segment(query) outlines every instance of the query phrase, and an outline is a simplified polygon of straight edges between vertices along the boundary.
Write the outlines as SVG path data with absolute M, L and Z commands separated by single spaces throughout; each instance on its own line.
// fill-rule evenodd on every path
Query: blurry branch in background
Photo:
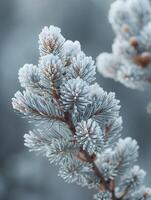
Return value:
M 111 78 L 115 80 L 120 82 L 126 86 L 132 89 L 144 90 L 147 85 L 151 86 L 151 0 L 117 0 L 112 3 L 109 13 L 109 20 L 116 35 L 112 47 L 112 53 L 101 53 L 97 58 L 97 63 L 98 71 L 105 77 Z M 151 106 L 149 105 L 147 109 L 148 112 L 151 113 Z
M 77 41 L 73 42 L 64 38 L 61 33 L 59 28 L 52 26 L 43 29 L 39 36 L 39 42 L 40 56 L 38 66 L 27 64 L 22 67 L 19 71 L 19 80 L 21 85 L 24 89 L 23 93 L 18 91 L 12 100 L 13 108 L 31 121 L 35 121 L 36 125 L 35 129 L 24 136 L 25 140 L 25 144 L 32 151 L 38 152 L 47 157 L 49 161 L 59 167 L 59 176 L 63 178 L 66 182 L 71 183 L 75 182 L 79 185 L 86 186 L 91 189 L 94 189 L 98 192 L 94 195 L 94 199 L 101 200 L 117 200 L 128 199 L 135 200 L 148 199 L 151 194 L 151 189 L 145 187 L 143 183 L 145 172 L 136 165 L 134 165 L 138 156 L 138 146 L 136 141 L 130 138 L 122 139 L 120 133 L 122 129 L 122 119 L 119 114 L 120 106 L 119 101 L 115 99 L 115 94 L 111 92 L 107 94 L 95 81 L 95 67 L 94 62 L 91 57 L 87 57 L 81 49 L 80 43 Z

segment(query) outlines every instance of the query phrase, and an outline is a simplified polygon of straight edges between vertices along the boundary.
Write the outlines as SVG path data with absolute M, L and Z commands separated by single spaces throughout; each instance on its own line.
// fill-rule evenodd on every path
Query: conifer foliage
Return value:
M 115 80 L 120 82 L 126 86 L 132 89 L 144 90 L 148 85 L 151 86 L 151 39 L 150 35 L 151 31 L 151 0 L 117 0 L 112 3 L 109 13 L 109 21 L 112 26 L 114 32 L 116 36 L 113 43 L 112 48 L 112 53 L 101 53 L 97 58 L 97 63 L 98 71 L 105 77 L 111 78 Z M 150 105 L 147 110 L 151 113 Z
M 95 81 L 95 67 L 94 62 L 91 57 L 87 57 L 81 49 L 80 43 L 77 41 L 73 42 L 65 39 L 61 33 L 60 29 L 53 26 L 43 28 L 39 36 L 39 44 L 40 56 L 38 66 L 27 64 L 22 67 L 19 71 L 19 81 L 24 90 L 23 92 L 18 91 L 12 101 L 13 108 L 31 121 L 36 123 L 35 129 L 24 135 L 25 141 L 25 146 L 29 147 L 30 151 L 38 152 L 47 157 L 49 161 L 59 167 L 59 176 L 63 178 L 66 182 L 71 183 L 75 182 L 79 185 L 88 187 L 96 190 L 96 194 L 94 195 L 94 199 L 101 200 L 144 200 L 149 198 L 151 194 L 151 190 L 143 185 L 143 180 L 146 173 L 135 164 L 138 156 L 138 146 L 136 141 L 130 138 L 121 139 L 120 133 L 122 129 L 122 119 L 119 114 L 120 106 L 119 101 L 115 99 L 115 94 L 111 92 L 107 94 Z

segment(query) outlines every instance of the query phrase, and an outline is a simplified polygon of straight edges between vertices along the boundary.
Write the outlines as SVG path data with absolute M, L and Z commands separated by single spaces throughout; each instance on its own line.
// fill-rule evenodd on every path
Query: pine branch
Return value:
M 116 36 L 113 43 L 112 48 L 112 53 L 101 53 L 97 58 L 97 64 L 98 70 L 104 77 L 111 78 L 121 83 L 127 87 L 132 89 L 143 90 L 147 88 L 147 86 L 151 87 L 151 41 L 150 37 L 151 27 L 151 0 L 115 0 L 111 5 L 109 13 L 109 21 L 114 31 Z M 147 108 L 148 114 L 150 112 L 147 106 Z
M 91 57 L 87 57 L 81 49 L 79 42 L 74 42 L 66 40 L 61 34 L 60 29 L 53 26 L 43 28 L 39 38 L 40 59 L 38 67 L 31 65 L 25 65 L 19 72 L 19 79 L 21 84 L 25 89 L 24 93 L 17 92 L 12 100 L 13 108 L 26 117 L 33 120 L 44 123 L 44 124 L 39 123 L 40 128 L 29 132 L 29 134 L 25 134 L 25 145 L 32 151 L 38 152 L 47 157 L 49 161 L 59 167 L 59 176 L 63 178 L 66 182 L 71 183 L 75 182 L 79 185 L 86 186 L 90 189 L 95 189 L 98 193 L 93 197 L 98 200 L 125 200 L 125 198 L 139 200 L 143 197 L 147 199 L 151 194 L 150 190 L 144 186 L 142 181 L 143 173 L 138 168 L 133 166 L 138 156 L 138 146 L 136 141 L 130 138 L 120 139 L 120 133 L 122 129 L 122 120 L 119 114 L 120 106 L 119 101 L 115 99 L 115 94 L 111 92 L 109 93 L 105 92 L 98 84 L 94 83 L 95 79 L 95 67 L 94 62 Z M 142 187 L 141 192 L 138 192 L 138 186 Z M 124 185 L 120 184 L 118 180 L 123 181 Z M 132 190 L 133 196 L 130 195 Z M 117 192 L 117 187 L 120 190 Z

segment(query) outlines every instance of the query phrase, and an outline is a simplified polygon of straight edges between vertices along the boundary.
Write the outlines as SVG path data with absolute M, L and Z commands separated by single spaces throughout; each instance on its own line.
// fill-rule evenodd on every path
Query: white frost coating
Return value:
M 112 47 L 112 53 L 103 53 L 98 56 L 97 61 L 97 66 L 98 70 L 104 77 L 111 78 L 115 80 L 132 89 L 143 90 L 147 87 L 151 85 L 151 35 L 150 37 L 151 31 L 151 0 L 115 0 L 111 5 L 109 13 L 109 20 L 116 35 Z
M 143 185 L 143 171 L 133 167 L 138 155 L 138 146 L 136 141 L 130 138 L 122 139 L 118 139 L 121 137 L 120 133 L 122 129 L 122 119 L 119 114 L 120 107 L 119 100 L 115 99 L 115 93 L 105 91 L 95 82 L 95 64 L 91 57 L 87 57 L 81 49 L 79 42 L 66 41 L 62 35 L 60 29 L 53 26 L 43 28 L 39 37 L 40 53 L 39 63 L 38 67 L 31 65 L 25 65 L 19 72 L 19 78 L 21 85 L 25 89 L 22 93 L 18 91 L 12 100 L 12 104 L 14 109 L 29 119 L 36 122 L 39 128 L 35 129 L 24 136 L 25 144 L 30 150 L 41 154 L 47 157 L 50 162 L 59 166 L 59 176 L 63 178 L 66 182 L 71 183 L 75 182 L 79 185 L 88 187 L 89 189 L 94 188 L 98 191 L 94 198 L 98 200 L 119 200 L 120 195 L 115 193 L 118 186 L 121 199 L 124 194 L 124 199 L 137 200 L 142 199 L 145 193 L 146 199 L 150 194 L 150 190 Z M 133 179 L 133 174 L 138 177 L 137 181 L 133 180 L 133 185 L 142 187 L 143 189 L 137 193 L 137 187 L 129 187 L 136 190 L 132 192 L 133 196 L 129 198 L 129 193 L 123 192 L 123 187 L 128 187 L 129 182 Z M 114 59 L 112 63 L 114 67 L 114 72 L 118 71 L 117 67 L 118 59 Z M 117 182 L 113 183 L 116 179 L 123 180 L 124 186 Z M 106 60 L 110 62 L 113 58 L 106 55 Z M 120 77 L 118 72 L 117 79 Z M 104 65 L 107 63 L 101 61 Z M 131 169 L 131 175 L 129 172 Z

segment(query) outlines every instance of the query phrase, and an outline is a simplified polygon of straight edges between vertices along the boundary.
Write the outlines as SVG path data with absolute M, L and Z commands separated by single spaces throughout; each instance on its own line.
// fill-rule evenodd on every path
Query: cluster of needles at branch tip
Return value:
M 25 64 L 19 71 L 19 81 L 24 90 L 23 92 L 18 91 L 12 100 L 12 104 L 14 109 L 25 117 L 31 122 L 35 122 L 36 126 L 34 130 L 30 131 L 24 136 L 25 140 L 25 146 L 29 147 L 30 151 L 34 151 L 47 157 L 49 161 L 59 167 L 59 176 L 63 178 L 66 182 L 71 183 L 75 182 L 79 185 L 86 186 L 90 189 L 94 189 L 96 192 L 93 199 L 102 200 L 135 200 L 148 199 L 151 194 L 151 189 L 147 188 L 143 183 L 145 172 L 135 164 L 138 156 L 138 146 L 136 141 L 130 138 L 122 139 L 120 133 L 122 129 L 122 119 L 119 113 L 120 108 L 119 101 L 115 99 L 115 94 L 111 92 L 108 93 L 101 88 L 95 81 L 96 68 L 94 62 L 91 57 L 87 57 L 81 49 L 80 43 L 77 41 L 73 42 L 64 38 L 59 28 L 51 26 L 43 29 L 39 36 L 39 43 L 40 57 L 37 66 L 30 64 Z

